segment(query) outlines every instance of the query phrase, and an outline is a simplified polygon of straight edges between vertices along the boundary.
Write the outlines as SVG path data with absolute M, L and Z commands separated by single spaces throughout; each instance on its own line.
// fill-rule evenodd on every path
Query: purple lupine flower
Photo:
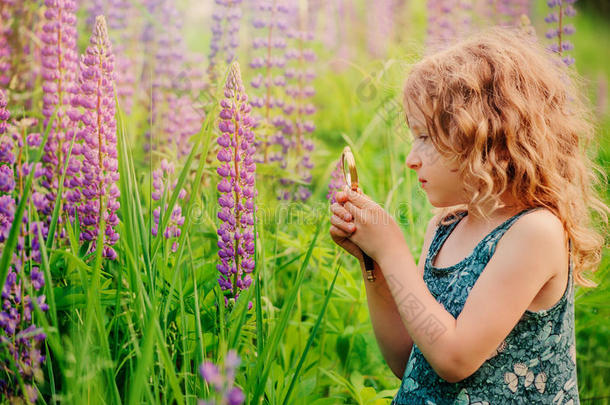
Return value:
M 103 15 L 106 17 L 110 38 L 114 45 L 113 49 L 115 57 L 115 70 L 116 74 L 115 85 L 120 104 L 124 111 L 130 114 L 133 104 L 133 95 L 135 91 L 135 85 L 136 79 L 133 61 L 127 56 L 128 50 L 128 46 L 132 41 L 130 26 L 127 21 L 135 10 L 132 0 L 91 0 L 88 9 L 88 14 L 87 23 L 93 30 L 96 16 Z
M 80 76 L 78 81 L 79 91 L 72 100 L 73 107 L 82 107 L 82 111 L 72 111 L 72 118 L 80 120 L 83 126 L 76 136 L 83 143 L 80 153 L 83 157 L 82 167 L 74 166 L 71 170 L 82 172 L 81 188 L 68 192 L 68 199 L 79 203 L 77 208 L 82 230 L 80 235 L 81 241 L 93 242 L 97 240 L 100 223 L 103 217 L 106 223 L 103 251 L 104 258 L 116 259 L 117 255 L 112 247 L 117 241 L 119 237 L 115 230 L 119 221 L 116 212 L 120 205 L 118 198 L 120 193 L 117 184 L 119 179 L 116 140 L 115 100 L 113 91 L 114 77 L 114 59 L 104 16 L 97 16 L 89 46 L 81 58 Z M 96 249 L 95 243 L 91 243 L 91 250 Z
M 330 205 L 336 202 L 335 196 L 337 192 L 343 189 L 345 185 L 345 181 L 343 175 L 342 163 L 340 159 L 336 165 L 336 166 L 331 175 L 331 179 L 329 183 L 329 187 L 328 192 L 326 198 L 330 201 Z
M 456 6 L 455 1 L 451 0 L 428 0 L 427 5 L 428 14 L 427 21 L 427 28 L 426 49 L 432 51 L 450 42 L 456 35 L 456 25 L 453 17 Z
M 565 54 L 565 52 L 573 50 L 573 44 L 565 38 L 575 32 L 573 24 L 566 24 L 566 18 L 575 16 L 576 11 L 573 5 L 576 0 L 548 0 L 547 4 L 551 11 L 544 20 L 552 27 L 548 29 L 545 35 L 549 40 L 554 41 L 549 47 L 550 51 L 557 53 L 565 65 L 570 67 L 574 62 L 574 57 Z
M 27 27 L 30 32 L 40 32 L 40 25 L 38 15 L 39 6 L 36 0 L 0 0 L 0 87 L 11 88 L 18 95 L 19 104 L 15 103 L 17 107 L 21 107 L 28 111 L 32 110 L 32 94 L 41 70 L 40 55 L 40 48 L 33 36 L 23 34 L 23 28 Z
M 6 96 L 3 90 L 1 88 L 0 91 L 0 135 L 5 133 L 7 128 L 7 123 L 10 117 L 10 114 L 7 108 L 8 103 L 7 100 Z
M 177 96 L 170 94 L 167 97 L 169 105 L 173 106 L 173 110 L 166 113 L 164 132 L 172 135 L 168 140 L 165 148 L 179 159 L 185 157 L 191 152 L 192 144 L 190 140 L 191 136 L 199 131 L 201 126 L 201 121 L 205 115 L 204 113 L 193 106 L 193 99 L 187 95 Z
M 290 11 L 285 1 L 272 1 L 258 0 L 255 5 L 255 15 L 253 21 L 253 27 L 261 34 L 254 37 L 252 45 L 255 50 L 260 49 L 260 55 L 254 57 L 250 63 L 250 68 L 261 71 L 251 81 L 251 86 L 256 89 L 260 89 L 260 96 L 251 98 L 251 106 L 261 109 L 261 114 L 253 117 L 262 139 L 256 139 L 254 144 L 260 154 L 255 157 L 256 163 L 267 163 L 282 160 L 282 153 L 271 153 L 272 145 L 278 145 L 281 149 L 286 140 L 282 132 L 287 123 L 285 109 L 285 95 L 286 77 L 284 73 L 287 61 L 285 50 L 287 43 L 286 35 L 288 28 L 287 18 Z
M 520 21 L 522 15 L 529 16 L 530 0 L 501 0 L 495 4 L 497 9 L 496 10 L 500 17 L 504 17 L 509 25 L 518 25 Z
M 57 115 L 44 148 L 44 155 L 42 159 L 44 164 L 44 174 L 42 184 L 47 191 L 47 205 L 43 211 L 49 222 L 58 191 L 61 174 L 70 146 L 71 141 L 75 134 L 73 122 L 73 108 L 70 107 L 73 94 L 77 91 L 76 78 L 78 70 L 76 44 L 76 17 L 74 13 L 77 3 L 73 0 L 45 0 L 46 9 L 45 14 L 46 20 L 41 37 L 44 46 L 42 50 L 43 105 L 44 125 L 46 126 L 56 109 Z M 79 163 L 77 157 L 80 148 L 75 144 L 69 163 L 69 169 L 64 180 L 64 190 L 67 196 L 61 199 L 64 210 L 68 213 L 70 219 L 74 219 L 75 209 L 74 201 L 68 198 L 68 194 L 79 186 L 78 169 Z M 60 215 L 60 224 L 64 215 Z M 62 232 L 60 228 L 60 238 Z
M 164 106 L 168 105 L 165 98 L 172 87 L 172 79 L 180 74 L 180 66 L 183 56 L 183 51 L 179 33 L 179 23 L 177 19 L 177 11 L 171 2 L 167 0 L 143 0 L 143 4 L 154 21 L 147 21 L 143 29 L 141 41 L 143 45 L 144 61 L 142 70 L 141 87 L 153 90 L 142 93 L 145 97 L 146 109 L 151 111 L 150 122 L 156 128 L 163 127 Z M 159 146 L 151 142 L 151 133 L 146 133 L 148 140 L 144 146 L 146 152 Z M 160 32 L 158 25 L 164 27 L 164 32 Z
M 235 373 L 240 365 L 241 359 L 232 348 L 228 352 L 224 360 L 224 365 L 222 370 L 217 366 L 211 362 L 207 361 L 202 364 L 199 369 L 201 377 L 209 384 L 213 387 L 212 396 L 212 401 L 199 400 L 199 405 L 213 404 L 218 405 L 240 405 L 244 402 L 245 397 L 242 391 L 239 387 L 234 386 Z
M 255 242 L 254 227 L 254 217 L 256 213 L 255 199 L 257 192 L 255 185 L 254 134 L 251 128 L 254 122 L 250 116 L 251 108 L 243 86 L 238 62 L 232 62 L 224 89 L 224 99 L 220 102 L 221 107 L 219 127 L 220 132 L 217 142 L 220 147 L 217 157 L 220 162 L 217 172 L 222 178 L 217 187 L 220 194 L 219 200 L 220 210 L 217 215 L 222 222 L 218 229 L 219 238 L 218 242 L 220 262 L 217 267 L 220 273 L 218 280 L 222 290 L 232 290 L 231 298 L 237 299 L 240 290 L 247 289 L 252 283 L 251 273 L 255 268 L 254 247 Z M 228 305 L 228 299 L 225 295 L 225 304 Z
M 390 42 L 393 31 L 394 6 L 395 0 L 374 0 L 369 3 L 366 15 L 367 33 L 367 48 L 369 53 L 375 57 L 381 57 L 385 55 L 388 43 Z
M 315 95 L 315 90 L 311 84 L 316 75 L 315 71 L 309 66 L 316 59 L 316 55 L 306 44 L 314 38 L 312 33 L 304 31 L 290 30 L 287 35 L 293 46 L 286 51 L 286 57 L 289 61 L 290 67 L 286 69 L 285 77 L 291 82 L 286 87 L 286 94 L 291 98 L 285 105 L 283 111 L 288 116 L 292 115 L 291 119 L 286 120 L 282 133 L 277 139 L 277 143 L 282 145 L 282 155 L 280 161 L 280 166 L 285 169 L 289 163 L 294 166 L 290 171 L 297 174 L 305 184 L 296 185 L 290 179 L 280 179 L 280 184 L 288 188 L 281 187 L 277 199 L 305 201 L 311 196 L 311 192 L 306 185 L 312 181 L 311 170 L 313 166 L 310 155 L 315 145 L 310 138 L 311 134 L 315 129 L 315 124 L 309 117 L 316 112 L 315 106 L 308 100 Z M 289 149 L 293 152 L 292 161 L 288 162 Z
M 87 11 L 88 15 L 86 21 L 87 25 L 93 30 L 95 26 L 96 17 L 100 15 L 107 15 L 107 9 L 105 6 L 106 1 L 102 0 L 89 0 L 89 4 L 87 6 Z
M 9 137 L 3 136 L 0 140 L 0 169 L 3 172 L 0 178 L 0 243 L 3 243 L 8 237 L 13 220 L 15 211 L 15 202 L 11 195 L 4 195 L 3 193 L 11 193 L 14 188 L 14 178 L 12 170 L 12 166 L 15 161 L 15 156 L 13 150 L 13 143 Z M 0 88 L 0 135 L 5 134 L 9 125 L 7 123 L 10 118 L 10 114 L 7 108 L 7 99 L 4 91 Z M 9 170 L 10 173 L 3 173 Z
M 331 24 L 336 22 L 338 31 L 337 40 L 339 44 L 339 48 L 337 51 L 337 58 L 331 61 L 330 63 L 333 68 L 338 71 L 344 70 L 350 65 L 346 62 L 351 59 L 351 54 L 353 51 L 353 46 L 351 46 L 349 40 L 352 36 L 350 30 L 354 27 L 358 25 L 354 23 L 356 16 L 356 11 L 353 2 L 348 0 L 335 0 L 336 2 L 337 13 L 336 20 L 331 22 Z
M 216 69 L 219 57 L 224 56 L 225 63 L 230 64 L 235 58 L 235 52 L 239 45 L 239 32 L 242 13 L 241 6 L 242 0 L 215 0 L 216 5 L 212 15 L 213 19 L 212 26 L 212 37 L 210 45 L 208 72 L 212 81 L 217 77 Z
M 9 37 L 12 33 L 11 24 L 11 9 L 10 4 L 4 4 L 0 3 L 0 86 L 7 87 L 11 79 L 10 69 L 11 71 L 11 61 L 10 61 L 12 53 Z
M 44 226 L 40 223 L 28 224 L 26 212 L 23 217 L 17 243 L 5 282 L 1 289 L 0 320 L 0 344 L 7 348 L 9 354 L 14 361 L 24 385 L 24 393 L 7 360 L 0 362 L 0 372 L 10 379 L 0 381 L 0 395 L 12 402 L 21 402 L 26 394 L 30 402 L 35 402 L 38 394 L 31 384 L 36 380 L 40 380 L 42 376 L 41 368 L 44 358 L 38 348 L 45 337 L 44 333 L 32 323 L 33 298 L 44 312 L 48 308 L 43 294 L 32 298 L 28 293 L 30 285 L 35 293 L 44 286 L 44 277 L 37 264 L 40 260 L 38 229 Z M 5 123 L 10 117 L 4 92 L 0 89 L 0 134 L 4 136 L 0 137 L 0 243 L 4 243 L 12 226 L 21 189 L 15 190 L 17 181 L 22 182 L 24 168 L 30 170 L 27 163 L 20 165 L 20 161 L 15 159 L 15 155 L 22 156 L 24 141 L 12 126 L 10 136 L 6 135 L 8 127 Z M 26 234 L 30 243 L 30 249 L 26 248 Z M 36 262 L 27 267 L 26 262 Z M 28 278 L 27 269 L 30 269 Z
M 152 98 L 146 101 L 150 104 L 152 126 L 146 135 L 145 151 L 160 150 L 165 154 L 174 156 L 176 160 L 190 152 L 189 138 L 198 132 L 204 114 L 201 108 L 194 108 L 194 101 L 204 87 L 197 80 L 193 80 L 193 58 L 189 58 L 181 33 L 181 17 L 173 1 L 167 0 L 156 1 L 148 0 L 147 5 L 149 10 L 165 28 L 165 32 L 157 33 L 152 26 L 146 30 L 146 43 L 152 48 L 150 52 L 155 59 L 146 63 L 154 65 L 152 78 L 146 78 L 152 88 Z M 152 70 L 150 66 L 143 71 Z M 151 138 L 154 133 L 155 139 Z
M 173 241 L 171 248 L 173 252 L 177 252 L 178 244 L 176 240 L 181 234 L 181 226 L 184 224 L 185 218 L 182 214 L 181 206 L 176 202 L 171 212 L 168 212 L 168 203 L 166 202 L 163 208 L 163 212 L 161 212 L 161 205 L 157 206 L 153 211 L 154 222 L 152 226 L 151 232 L 154 237 L 158 236 L 161 216 L 171 215 L 165 229 L 162 233 L 166 239 Z M 177 180 L 172 185 L 171 178 L 175 169 L 173 164 L 164 159 L 161 161 L 161 169 L 156 169 L 153 173 L 153 191 L 151 196 L 153 200 L 161 203 L 165 194 L 165 201 L 169 200 L 171 193 L 175 188 Z M 186 191 L 182 188 L 178 195 L 178 200 L 183 200 L 186 196 Z
M 340 19 L 338 14 L 339 2 L 337 1 L 326 1 L 322 3 L 322 8 L 321 12 L 324 17 L 323 21 L 322 34 L 321 39 L 326 48 L 335 52 L 339 44 L 339 31 Z

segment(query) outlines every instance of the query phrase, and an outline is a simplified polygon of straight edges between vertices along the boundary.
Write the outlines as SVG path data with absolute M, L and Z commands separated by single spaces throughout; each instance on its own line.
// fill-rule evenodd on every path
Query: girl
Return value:
M 405 164 L 416 172 L 430 203 L 438 209 L 427 228 L 419 264 L 414 262 L 401 230 L 391 216 L 367 196 L 347 190 L 337 193 L 332 209 L 330 233 L 334 241 L 360 260 L 364 276 L 364 268 L 360 248 L 375 260 L 377 281 L 365 282 L 371 321 L 382 353 L 395 375 L 403 380 L 392 404 L 578 404 L 574 322 L 574 282 L 584 286 L 597 286 L 582 276 L 585 270 L 595 270 L 600 261 L 604 237 L 590 226 L 590 210 L 596 210 L 606 225 L 609 209 L 595 194 L 596 168 L 584 151 L 594 134 L 587 105 L 564 68 L 527 34 L 503 28 L 493 28 L 425 58 L 413 67 L 405 85 L 404 100 L 407 122 L 415 139 Z

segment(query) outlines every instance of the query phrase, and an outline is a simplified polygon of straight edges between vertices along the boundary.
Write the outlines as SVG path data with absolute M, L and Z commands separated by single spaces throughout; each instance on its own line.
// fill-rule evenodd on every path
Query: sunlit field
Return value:
M 400 385 L 383 358 L 373 334 L 359 262 L 334 244 L 329 234 L 330 202 L 344 182 L 337 162 L 345 145 L 353 150 L 362 190 L 392 214 L 402 229 L 413 256 L 418 259 L 432 208 L 414 173 L 404 163 L 411 146 L 403 110 L 401 89 L 411 66 L 438 45 L 478 29 L 496 25 L 517 25 L 560 54 L 556 59 L 579 72 L 597 124 L 597 138 L 588 154 L 608 173 L 610 157 L 610 116 L 607 99 L 610 70 L 610 16 L 602 1 L 548 2 L 521 0 L 326 0 L 80 0 L 0 0 L 0 283 L 3 287 L 0 314 L 0 403 L 23 404 L 221 404 L 390 404 Z M 596 288 L 576 287 L 575 309 L 578 383 L 582 404 L 610 404 L 610 321 L 609 260 L 606 248 L 599 269 L 588 276 L 600 285 Z M 607 181 L 599 191 L 608 202 Z

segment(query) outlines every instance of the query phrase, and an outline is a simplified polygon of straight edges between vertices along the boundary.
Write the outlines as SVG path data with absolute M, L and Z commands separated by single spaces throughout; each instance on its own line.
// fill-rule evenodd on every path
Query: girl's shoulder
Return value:
M 558 238 L 561 236 L 567 236 L 567 235 L 563 221 L 556 214 L 546 207 L 532 207 L 530 211 L 526 212 L 517 219 L 513 227 L 515 232 L 534 232 L 538 233 L 543 232 L 550 237 L 554 236 Z M 565 241 L 567 247 L 567 238 Z

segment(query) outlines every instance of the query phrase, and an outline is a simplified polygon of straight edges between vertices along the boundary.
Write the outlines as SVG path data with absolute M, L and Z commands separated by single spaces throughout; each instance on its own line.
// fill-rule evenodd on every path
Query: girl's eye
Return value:
M 424 141 L 429 138 L 428 137 L 427 135 L 420 135 L 419 134 L 418 139 L 420 139 Z

